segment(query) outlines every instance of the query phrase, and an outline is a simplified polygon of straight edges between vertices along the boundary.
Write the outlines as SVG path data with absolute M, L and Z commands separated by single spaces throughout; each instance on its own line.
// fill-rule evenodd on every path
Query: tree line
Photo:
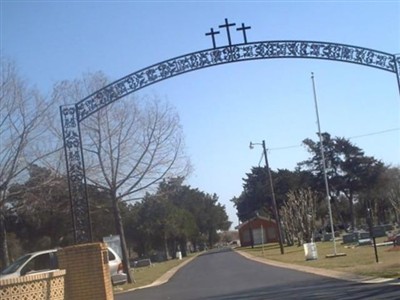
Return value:
M 329 185 L 329 200 L 332 208 L 333 222 L 337 229 L 353 230 L 367 226 L 367 209 L 371 210 L 375 224 L 400 223 L 400 167 L 386 165 L 372 156 L 368 156 L 348 139 L 340 137 L 333 137 L 328 133 L 322 133 L 322 143 L 325 155 L 326 173 Z M 310 242 L 316 230 L 323 231 L 330 231 L 330 223 L 328 213 L 328 206 L 321 156 L 320 143 L 308 138 L 302 142 L 310 154 L 310 158 L 298 164 L 294 171 L 283 169 L 272 171 L 272 176 L 279 214 L 287 243 L 292 245 L 296 239 L 300 246 L 303 242 Z M 265 167 L 253 167 L 243 180 L 243 190 L 240 196 L 231 199 L 237 210 L 240 221 L 244 222 L 258 215 L 266 216 L 274 219 L 272 208 L 271 190 L 267 182 L 269 176 Z
M 223 230 L 228 230 L 231 224 L 225 211 L 225 207 L 218 203 L 217 195 L 210 195 L 184 184 L 184 177 L 176 177 L 162 180 L 154 193 L 146 193 L 142 200 L 133 203 L 124 201 L 118 203 L 122 218 L 128 249 L 135 252 L 139 257 L 161 256 L 165 259 L 174 258 L 178 249 L 185 257 L 189 242 L 193 251 L 206 247 L 211 247 L 219 240 L 218 231 Z M 23 183 L 13 184 L 10 188 L 10 196 L 7 203 L 9 208 L 5 223 L 8 230 L 10 252 L 13 260 L 26 251 L 61 247 L 73 244 L 72 219 L 70 215 L 70 202 L 66 176 L 53 176 L 51 170 L 33 164 L 28 170 L 29 178 Z M 88 188 L 88 195 L 94 241 L 102 241 L 103 237 L 118 234 L 118 225 L 115 221 L 113 210 L 113 202 L 109 193 L 89 183 Z

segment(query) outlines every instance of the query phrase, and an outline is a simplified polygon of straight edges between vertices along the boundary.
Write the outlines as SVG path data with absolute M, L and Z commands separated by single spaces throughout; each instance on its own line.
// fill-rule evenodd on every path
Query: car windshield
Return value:
M 3 275 L 5 275 L 13 273 L 23 264 L 31 257 L 31 254 L 27 254 L 27 255 L 22 256 L 15 261 L 4 269 L 0 274 Z

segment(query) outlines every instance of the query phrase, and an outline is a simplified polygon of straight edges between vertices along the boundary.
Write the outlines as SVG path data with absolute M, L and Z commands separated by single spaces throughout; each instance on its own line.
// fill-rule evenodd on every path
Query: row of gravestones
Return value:
M 386 236 L 386 232 L 394 229 L 392 225 L 380 225 L 378 226 L 374 226 L 372 229 L 372 236 L 371 236 L 369 232 L 365 231 L 355 231 L 355 232 L 344 235 L 343 236 L 343 244 L 352 244 L 357 243 L 361 245 L 364 244 L 370 244 L 371 242 L 371 237 L 375 237 L 375 238 L 379 237 L 383 237 Z

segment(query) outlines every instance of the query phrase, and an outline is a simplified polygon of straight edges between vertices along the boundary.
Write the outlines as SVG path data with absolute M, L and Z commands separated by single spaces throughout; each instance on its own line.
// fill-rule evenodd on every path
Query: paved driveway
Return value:
M 228 299 L 400 299 L 400 286 L 381 284 L 363 284 L 346 281 L 263 264 L 249 260 L 228 249 L 223 249 L 202 254 L 180 270 L 166 284 L 159 286 L 116 295 L 115 300 L 139 299 L 143 300 L 172 299 L 198 300 L 207 299 L 223 300 Z

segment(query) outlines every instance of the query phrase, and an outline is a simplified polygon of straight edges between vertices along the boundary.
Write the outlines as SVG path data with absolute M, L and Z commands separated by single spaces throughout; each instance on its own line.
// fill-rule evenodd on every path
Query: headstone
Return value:
M 151 260 L 149 259 L 143 259 L 135 261 L 133 267 L 136 268 L 148 266 L 149 266 L 153 265 L 151 264 Z
M 385 228 L 385 231 L 392 231 L 394 228 L 392 224 L 386 224 L 382 226 L 386 227 Z
M 370 245 L 372 243 L 369 232 L 360 231 L 359 233 L 358 231 L 358 244 L 362 246 L 363 245 Z
M 372 233 L 373 237 L 382 237 L 386 236 L 386 232 L 385 228 L 386 229 L 385 225 L 380 225 L 378 226 L 374 226 L 372 229 Z
M 361 231 L 359 231 L 358 234 L 358 240 L 367 239 L 371 238 L 370 237 L 370 236 L 369 232 Z
M 332 240 L 332 234 L 330 233 L 325 233 L 323 236 L 323 240 L 324 242 Z
M 358 240 L 357 234 L 355 233 L 351 233 L 349 234 L 343 235 L 343 244 L 347 244 L 356 243 Z

